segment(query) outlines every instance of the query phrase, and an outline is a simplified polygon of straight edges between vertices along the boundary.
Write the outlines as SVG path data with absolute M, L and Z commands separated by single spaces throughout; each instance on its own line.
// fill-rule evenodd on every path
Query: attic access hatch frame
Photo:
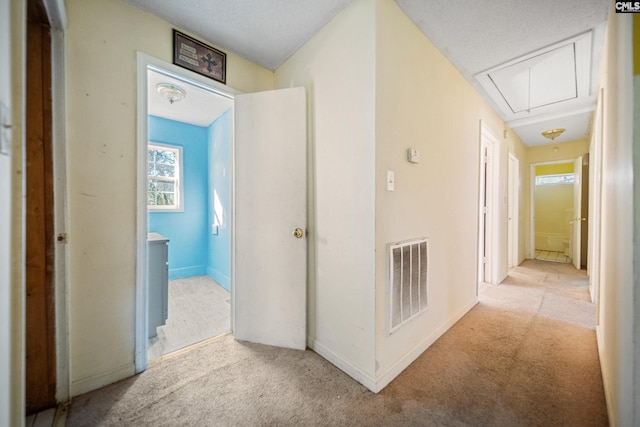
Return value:
M 506 121 L 511 121 L 528 118 L 534 115 L 548 114 L 552 115 L 561 113 L 570 104 L 575 111 L 591 104 L 593 100 L 591 92 L 591 64 L 593 31 L 586 32 L 515 59 L 479 73 L 474 76 L 478 82 L 499 109 Z M 506 98 L 504 86 L 500 88 L 496 82 L 504 74 L 510 69 L 528 69 L 529 65 L 557 53 L 564 49 L 568 50 L 570 46 L 573 46 L 575 71 L 575 97 L 564 99 L 559 99 L 553 102 L 521 110 L 520 108 L 512 109 Z M 532 81 L 529 75 L 528 85 Z

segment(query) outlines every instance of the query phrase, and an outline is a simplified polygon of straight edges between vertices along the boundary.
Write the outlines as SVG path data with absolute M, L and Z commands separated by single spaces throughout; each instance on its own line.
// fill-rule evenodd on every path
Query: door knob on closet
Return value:
M 302 229 L 298 228 L 296 228 L 293 232 L 294 237 L 299 238 L 303 237 L 304 232 L 303 231 Z

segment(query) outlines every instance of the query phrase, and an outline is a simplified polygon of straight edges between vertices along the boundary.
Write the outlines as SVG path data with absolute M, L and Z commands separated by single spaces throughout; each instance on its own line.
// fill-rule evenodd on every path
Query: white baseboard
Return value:
M 310 337 L 307 337 L 307 345 L 314 351 L 358 382 L 375 393 L 375 381 L 373 377 L 367 374 L 357 367 L 348 362 L 338 355 L 317 341 Z
M 607 371 L 602 369 L 604 364 L 608 361 L 607 356 L 604 351 L 604 341 L 602 337 L 602 326 L 598 325 L 596 328 L 596 340 L 599 358 L 605 398 L 606 405 L 608 413 L 609 425 L 614 426 L 618 425 L 616 413 L 614 409 L 616 407 L 612 393 L 611 381 Z
M 377 393 L 385 387 L 412 363 L 429 347 L 458 321 L 478 303 L 478 297 L 476 296 L 467 305 L 448 320 L 435 331 L 409 351 L 395 363 L 383 372 L 376 376 L 375 387 L 370 389 Z
M 348 362 L 338 355 L 311 337 L 307 337 L 307 346 L 358 382 L 365 386 L 371 391 L 375 393 L 379 392 L 385 387 L 413 362 L 430 346 L 459 320 L 478 303 L 478 298 L 476 295 L 471 302 L 453 316 L 434 332 L 409 351 L 393 365 L 375 378 L 367 374 L 357 367 Z
M 72 381 L 71 386 L 71 397 L 89 392 L 134 375 L 135 373 L 135 363 L 129 363 L 111 371 L 79 380 Z

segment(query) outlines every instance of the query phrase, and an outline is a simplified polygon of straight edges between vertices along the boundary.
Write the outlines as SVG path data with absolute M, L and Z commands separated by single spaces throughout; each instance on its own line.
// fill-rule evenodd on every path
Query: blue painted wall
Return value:
M 209 198 L 208 213 L 210 225 L 217 225 L 217 235 L 209 231 L 209 247 L 207 273 L 219 284 L 230 291 L 230 275 L 231 231 L 230 227 L 231 203 L 231 139 L 232 119 L 231 110 L 228 110 L 208 127 L 207 132 L 209 151 L 208 161 L 209 167 Z
M 184 212 L 148 212 L 148 232 L 158 232 L 169 239 L 169 279 L 173 279 L 203 275 L 207 274 L 208 251 L 210 230 L 209 221 L 209 192 L 208 171 L 209 163 L 208 156 L 209 128 L 197 126 L 149 115 L 148 122 L 149 141 L 158 143 L 183 147 L 183 177 L 184 185 L 183 202 Z

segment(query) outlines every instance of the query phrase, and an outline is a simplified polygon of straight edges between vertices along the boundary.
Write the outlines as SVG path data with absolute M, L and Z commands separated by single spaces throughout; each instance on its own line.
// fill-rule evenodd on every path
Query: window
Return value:
M 182 168 L 182 148 L 160 145 L 148 144 L 148 206 L 149 210 L 175 211 L 183 209 L 181 200 L 182 194 L 181 172 Z
M 563 174 L 547 175 L 536 176 L 536 186 L 541 185 L 568 184 L 574 184 L 575 176 L 572 172 L 567 174 Z

